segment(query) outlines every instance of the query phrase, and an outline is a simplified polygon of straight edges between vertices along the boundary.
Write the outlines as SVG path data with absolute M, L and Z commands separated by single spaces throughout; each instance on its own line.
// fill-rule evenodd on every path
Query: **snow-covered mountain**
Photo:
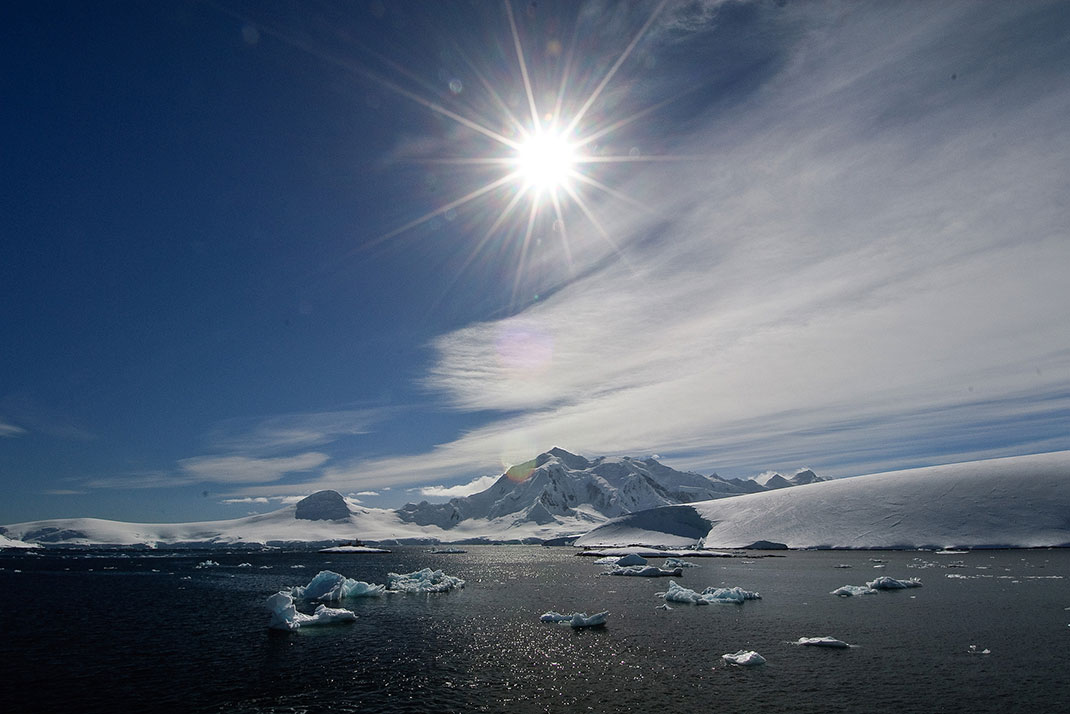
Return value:
M 763 490 L 772 490 L 800 485 L 806 485 L 812 483 L 830 480 L 826 478 L 819 476 L 810 469 L 805 469 L 799 471 L 788 479 L 776 472 L 766 472 L 754 477 L 750 480 L 762 487 Z
M 667 507 L 626 515 L 591 531 L 578 540 L 577 545 L 618 545 L 638 543 L 679 547 L 699 544 L 709 548 L 737 548 L 764 541 L 800 548 L 1031 547 L 1070 546 L 1070 451 L 938 466 L 815 483 L 803 487 L 752 494 L 733 499 Z
M 529 462 L 512 467 L 489 488 L 471 496 L 437 504 L 409 504 L 398 510 L 367 508 L 332 491 L 320 491 L 297 503 L 270 513 L 223 521 L 179 524 L 126 523 L 88 518 L 45 520 L 0 527 L 0 537 L 42 544 L 168 545 L 173 544 L 228 545 L 247 543 L 318 543 L 354 539 L 380 542 L 537 541 L 582 534 L 614 517 L 659 507 L 735 496 L 763 489 L 753 480 L 725 479 L 672 469 L 651 458 L 605 457 L 589 460 L 556 447 Z
M 403 521 L 419 525 L 432 525 L 448 530 L 467 520 L 493 521 L 510 518 L 517 525 L 524 523 L 545 524 L 574 522 L 581 532 L 610 518 L 655 507 L 735 496 L 751 491 L 741 482 L 672 469 L 651 458 L 601 457 L 592 461 L 556 447 L 531 461 L 511 468 L 489 488 L 479 493 L 440 504 L 423 503 L 406 505 L 397 512 Z

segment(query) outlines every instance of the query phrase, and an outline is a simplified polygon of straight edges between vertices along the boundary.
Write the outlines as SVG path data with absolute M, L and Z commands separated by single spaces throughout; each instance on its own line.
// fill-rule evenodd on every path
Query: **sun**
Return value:
M 527 189 L 532 190 L 537 194 L 548 192 L 555 192 L 559 189 L 567 189 L 580 157 L 574 144 L 570 143 L 563 134 L 552 130 L 537 130 L 516 147 L 514 162 L 518 177 Z

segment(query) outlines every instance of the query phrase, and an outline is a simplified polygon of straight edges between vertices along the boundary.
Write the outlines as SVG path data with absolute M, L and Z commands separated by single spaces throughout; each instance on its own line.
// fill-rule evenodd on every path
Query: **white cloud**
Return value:
M 0 438 L 7 437 L 16 437 L 21 436 L 27 433 L 26 429 L 23 428 L 16 425 L 0 421 Z
M 250 504 L 254 503 L 261 504 L 265 504 L 269 503 L 269 499 L 266 497 L 240 497 L 238 498 L 228 498 L 221 501 L 222 504 Z
M 310 471 L 320 466 L 329 459 L 328 455 L 317 452 L 309 452 L 291 457 L 259 458 L 242 456 L 207 456 L 184 459 L 179 462 L 180 468 L 187 474 L 197 480 L 225 483 L 265 483 L 279 480 L 287 474 Z
M 327 444 L 344 437 L 369 433 L 371 426 L 389 413 L 388 409 L 356 409 L 286 414 L 256 419 L 235 419 L 218 424 L 208 437 L 211 444 L 217 450 L 250 454 L 264 454 Z
M 476 478 L 466 483 L 448 487 L 442 486 L 427 486 L 410 489 L 410 491 L 418 491 L 422 496 L 440 498 L 446 498 L 465 497 L 486 490 L 498 480 L 501 476 L 488 475 Z

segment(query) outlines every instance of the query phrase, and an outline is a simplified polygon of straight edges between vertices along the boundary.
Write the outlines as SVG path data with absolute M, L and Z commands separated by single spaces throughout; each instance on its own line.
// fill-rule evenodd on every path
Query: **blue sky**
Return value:
M 319 488 L 335 488 L 373 507 L 470 492 L 505 468 L 556 445 L 583 454 L 659 455 L 670 466 L 735 477 L 808 466 L 829 477 L 1070 448 L 1069 239 L 1070 8 L 1061 3 L 491 2 L 220 2 L 13 3 L 0 10 L 0 136 L 5 170 L 0 241 L 0 523 L 71 515 L 153 521 L 226 518 L 269 509 Z M 569 127 L 575 162 L 561 186 L 534 187 L 516 163 L 535 117 L 545 133 Z

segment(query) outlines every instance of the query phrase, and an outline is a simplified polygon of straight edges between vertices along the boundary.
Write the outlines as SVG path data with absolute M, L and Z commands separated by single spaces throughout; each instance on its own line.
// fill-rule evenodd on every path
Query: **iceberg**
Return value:
M 385 589 L 384 585 L 377 585 L 351 579 L 331 571 L 324 570 L 319 572 L 306 586 L 297 586 L 290 588 L 289 592 L 293 597 L 302 599 L 335 602 L 348 598 L 382 595 Z
M 802 637 L 792 644 L 805 646 L 809 646 L 833 648 L 850 648 L 850 645 L 840 640 L 827 636 L 822 636 L 818 637 Z
M 647 564 L 647 559 L 636 553 L 630 553 L 621 557 L 616 560 L 615 565 L 623 567 L 624 566 L 642 566 Z
M 463 579 L 445 574 L 440 570 L 432 570 L 428 567 L 421 570 L 406 574 L 388 573 L 388 579 L 387 590 L 394 592 L 417 593 L 430 593 L 445 592 L 455 589 L 463 588 L 465 584 Z
M 842 597 L 858 596 L 872 594 L 876 593 L 877 591 L 866 586 L 845 585 L 829 593 L 835 595 Z
M 653 566 L 634 565 L 632 566 L 618 566 L 607 572 L 608 575 L 621 576 L 655 577 L 668 576 L 682 576 L 682 568 L 668 569 L 664 569 Z
M 917 578 L 910 578 L 906 580 L 898 580 L 887 576 L 883 576 L 867 583 L 868 587 L 874 590 L 890 590 L 920 587 L 922 582 Z
M 574 613 L 567 615 L 559 613 L 555 611 L 550 611 L 540 616 L 540 621 L 546 623 L 568 623 L 571 627 L 576 628 L 596 627 L 605 625 L 609 613 L 606 611 L 589 616 L 584 613 Z
M 293 596 L 285 591 L 281 591 L 267 598 L 266 603 L 271 610 L 271 619 L 268 626 L 273 629 L 296 630 L 302 627 L 323 625 L 355 621 L 357 616 L 352 612 L 344 609 L 327 607 L 322 604 L 318 605 L 313 615 L 309 615 L 298 612 L 294 604 Z
M 740 650 L 733 654 L 723 654 L 722 658 L 726 663 L 741 666 L 753 666 L 763 664 L 767 661 L 761 655 L 754 651 Z
M 685 568 L 698 568 L 702 566 L 677 558 L 671 557 L 665 559 L 662 567 L 666 569 Z
M 760 593 L 748 591 L 738 587 L 724 588 L 708 587 L 701 593 L 681 586 L 670 580 L 668 591 L 656 594 L 667 602 L 677 602 L 701 605 L 716 603 L 742 603 L 747 600 L 754 600 L 761 599 Z

